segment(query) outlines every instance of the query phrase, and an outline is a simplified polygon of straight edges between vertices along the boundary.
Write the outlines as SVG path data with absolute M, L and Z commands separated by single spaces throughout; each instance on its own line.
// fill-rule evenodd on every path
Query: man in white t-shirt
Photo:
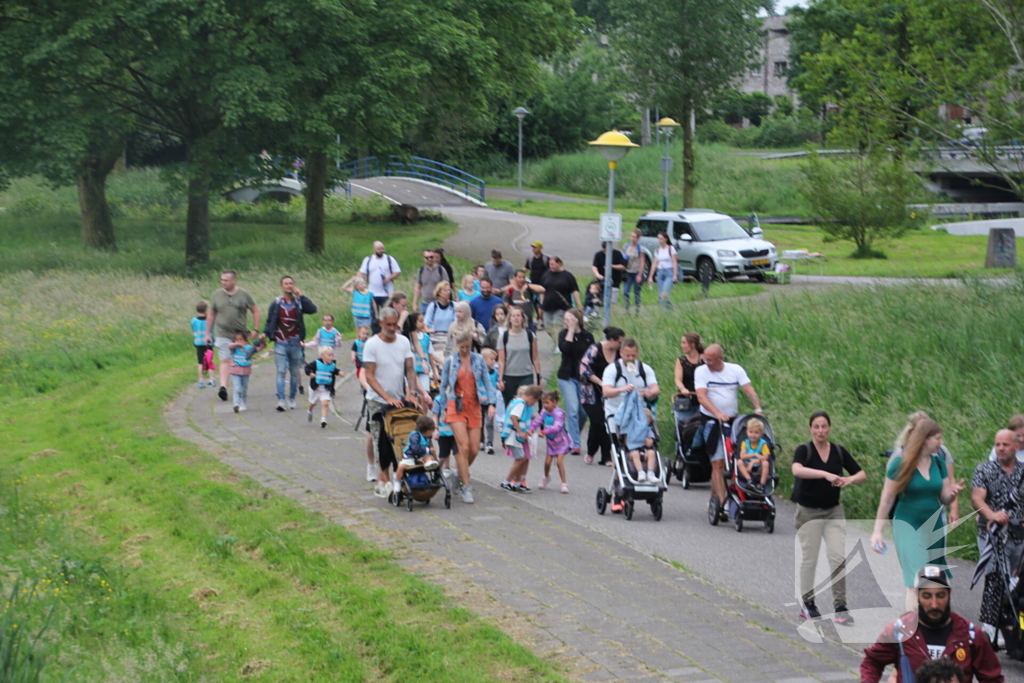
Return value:
M 709 418 L 703 428 L 704 442 L 712 463 L 712 492 L 722 506 L 726 498 L 726 489 L 724 480 L 725 456 L 721 438 L 721 425 L 732 421 L 738 414 L 738 389 L 746 394 L 756 413 L 762 413 L 760 401 L 744 369 L 737 364 L 724 362 L 724 354 L 720 345 L 712 344 L 706 348 L 703 356 L 705 364 L 697 368 L 694 375 L 695 386 L 701 414 Z
M 620 345 L 620 360 L 607 366 L 602 376 L 605 415 L 611 432 L 615 431 L 614 418 L 623 402 L 623 394 L 636 390 L 640 391 L 642 397 L 648 401 L 653 401 L 659 396 L 660 390 L 654 370 L 649 365 L 638 361 L 638 345 L 635 340 L 626 338 Z
M 399 276 L 401 271 L 396 259 L 389 255 L 385 254 L 385 248 L 383 242 L 375 241 L 373 245 L 373 254 L 365 258 L 362 262 L 359 271 L 364 277 L 375 300 L 378 308 L 383 308 L 394 289 L 393 280 Z
M 394 308 L 383 308 L 379 314 L 381 332 L 367 340 L 363 350 L 363 366 L 368 387 L 366 395 L 368 422 L 368 428 L 372 436 L 380 469 L 380 480 L 375 493 L 384 498 L 391 492 L 389 478 L 391 468 L 397 467 L 397 461 L 393 456 L 381 458 L 379 443 L 382 422 L 373 417 L 387 406 L 401 407 L 404 400 L 414 404 L 426 405 L 425 398 L 419 395 L 419 384 L 415 371 L 413 351 L 409 339 L 397 333 L 399 314 Z

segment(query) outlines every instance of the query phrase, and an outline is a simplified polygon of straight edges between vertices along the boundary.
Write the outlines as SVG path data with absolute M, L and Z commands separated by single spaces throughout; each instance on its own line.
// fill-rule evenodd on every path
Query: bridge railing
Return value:
M 485 181 L 453 166 L 429 159 L 415 156 L 404 158 L 394 155 L 383 160 L 377 157 L 367 157 L 351 161 L 341 165 L 342 172 L 350 179 L 356 179 L 385 176 L 390 177 L 401 177 L 422 180 L 442 186 L 481 202 L 485 201 Z

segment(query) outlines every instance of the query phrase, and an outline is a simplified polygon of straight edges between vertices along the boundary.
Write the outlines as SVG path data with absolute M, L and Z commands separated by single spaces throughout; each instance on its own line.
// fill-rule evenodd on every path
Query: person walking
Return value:
M 916 411 L 909 416 L 906 424 L 897 438 L 893 449 L 890 453 L 890 458 L 901 453 L 906 444 L 910 434 L 915 426 L 922 420 L 930 419 L 928 414 L 923 411 Z M 948 474 L 952 479 L 956 480 L 955 473 L 954 460 L 949 450 L 944 444 L 940 444 L 937 454 L 945 463 Z M 960 517 L 958 500 L 954 500 L 949 506 L 948 523 L 955 523 Z M 990 456 L 990 460 L 995 461 L 994 450 Z
M 612 252 L 612 264 L 611 303 L 614 304 L 618 302 L 620 288 L 625 275 L 628 262 L 623 253 L 613 245 Z M 604 281 L 605 273 L 606 252 L 603 246 L 595 253 L 592 263 L 592 272 L 596 280 L 601 283 L 604 297 L 608 295 L 607 287 Z
M 674 416 L 677 422 L 684 422 L 691 418 L 699 412 L 700 405 L 697 398 L 694 377 L 696 368 L 704 364 L 702 355 L 705 350 L 701 336 L 695 332 L 687 332 L 680 338 L 680 347 L 683 354 L 676 359 L 674 371 L 674 381 L 678 392 L 673 407 Z
M 565 270 L 562 259 L 558 256 L 552 256 L 549 261 L 549 268 L 543 277 L 541 283 L 545 291 L 542 299 L 541 308 L 543 315 L 543 324 L 549 335 L 556 331 L 564 318 L 564 312 L 572 308 L 583 311 L 583 300 L 580 294 L 577 281 L 573 274 Z
M 245 290 L 237 286 L 237 273 L 233 270 L 224 270 L 220 275 L 220 288 L 211 296 L 208 310 L 206 331 L 204 340 L 207 345 L 213 344 L 218 351 L 220 384 L 218 396 L 222 401 L 228 401 L 227 383 L 230 367 L 228 361 L 233 355 L 229 347 L 238 332 L 243 332 L 252 340 L 259 334 L 260 312 L 252 296 Z M 252 329 L 251 333 L 247 321 L 249 311 L 252 313 Z
M 625 272 L 623 297 L 625 309 L 628 314 L 630 307 L 630 291 L 633 290 L 636 312 L 640 313 L 642 288 L 647 258 L 645 253 L 639 242 L 642 233 L 636 228 L 630 235 L 630 239 L 622 251 L 627 261 Z
M 301 382 L 304 362 L 303 345 L 306 334 L 304 315 L 310 315 L 317 312 L 317 306 L 296 287 L 291 276 L 283 276 L 280 281 L 282 294 L 273 300 L 268 309 L 266 323 L 263 333 L 266 338 L 274 342 L 274 357 L 277 376 L 276 380 L 277 412 L 284 412 L 286 408 L 285 376 L 289 375 L 289 389 L 287 395 L 287 409 L 296 409 L 295 397 Z
M 451 283 L 449 273 L 440 265 L 438 252 L 428 249 L 423 252 L 424 265 L 418 269 L 413 299 L 413 309 L 424 315 L 427 308 L 435 299 L 435 291 L 438 285 L 443 282 Z
M 543 242 L 538 240 L 531 243 L 531 255 L 526 259 L 524 268 L 528 271 L 529 280 L 532 284 L 543 285 L 543 277 L 548 272 L 550 260 L 548 256 L 543 253 Z M 535 317 L 537 321 L 537 325 L 542 328 L 544 327 L 541 305 L 540 306 L 541 299 L 535 299 Z
M 469 300 L 469 305 L 471 309 L 473 318 L 482 325 L 485 331 L 489 329 L 493 309 L 503 303 L 500 294 L 496 294 L 489 277 L 486 276 L 480 279 L 480 294 Z
M 581 361 L 579 369 L 582 405 L 590 424 L 588 435 L 586 463 L 590 465 L 599 449 L 601 456 L 600 465 L 611 465 L 610 439 L 607 432 L 604 420 L 603 373 L 608 366 L 619 359 L 619 349 L 625 334 L 622 329 L 610 326 L 603 329 L 604 339 L 588 348 Z
M 485 340 L 484 347 L 497 351 L 499 341 L 503 336 L 507 329 L 507 322 L 509 307 L 503 304 L 493 308 L 490 327 L 487 331 Z
M 363 368 L 367 385 L 366 399 L 369 418 L 367 427 L 372 437 L 379 468 L 379 483 L 375 492 L 379 497 L 386 497 L 391 493 L 390 472 L 398 465 L 392 448 L 381 449 L 382 420 L 380 413 L 386 406 L 402 407 L 404 401 L 414 404 L 421 404 L 426 410 L 430 403 L 421 393 L 415 371 L 414 356 L 410 342 L 406 337 L 399 335 L 399 313 L 392 308 L 384 307 L 379 313 L 381 332 L 369 339 L 363 347 Z
M 583 327 L 583 314 L 577 309 L 568 309 L 563 316 L 564 328 L 558 332 L 558 345 L 561 355 L 557 378 L 559 389 L 564 401 L 566 421 L 566 430 L 571 443 L 571 453 L 578 456 L 581 451 L 581 427 L 586 418 L 581 401 L 580 364 L 587 350 L 595 343 L 593 335 Z
M 950 478 L 945 462 L 937 453 L 942 442 L 942 428 L 931 419 L 921 419 L 913 429 L 902 452 L 890 458 L 876 516 L 871 544 L 875 552 L 882 553 L 887 548 L 882 535 L 889 521 L 889 514 L 895 504 L 893 538 L 907 591 L 907 605 L 910 609 L 915 601 L 914 583 L 918 571 L 927 564 L 939 565 L 949 572 L 943 551 L 946 545 L 946 534 L 941 508 L 952 502 L 964 487 Z M 938 558 L 932 556 L 941 553 Z
M 444 358 L 448 357 L 455 353 L 457 345 L 457 339 L 463 334 L 468 332 L 471 336 L 471 341 L 477 350 L 484 347 L 486 334 L 484 327 L 473 318 L 470 303 L 462 301 L 455 304 L 455 320 L 449 327 L 444 348 Z
M 672 309 L 671 294 L 671 286 L 678 281 L 678 262 L 676 249 L 670 242 L 666 232 L 658 232 L 658 239 L 659 245 L 653 255 L 653 262 L 648 282 L 653 283 L 656 278 L 659 295 L 659 302 L 662 307 L 668 309 Z
M 1024 528 L 1019 523 L 1013 524 L 1011 520 L 1019 520 L 1024 502 L 1024 466 L 1016 458 L 1016 438 L 1014 432 L 1004 428 L 995 434 L 994 447 L 997 457 L 996 461 L 984 461 L 975 468 L 971 484 L 971 497 L 973 506 L 978 512 L 977 542 L 980 554 L 983 558 L 989 548 L 996 557 L 989 560 L 985 570 L 985 583 L 980 612 L 981 628 L 994 643 L 999 624 L 1006 586 L 1011 577 L 1004 574 L 1003 563 L 995 558 L 1009 558 L 1009 567 L 1016 569 L 1019 564 L 1024 544 Z
M 836 577 L 831 589 L 834 603 L 835 624 L 853 624 L 853 618 L 848 612 L 844 568 L 846 551 L 845 512 L 840 500 L 841 490 L 847 486 L 862 484 L 866 479 L 866 474 L 845 447 L 830 441 L 831 419 L 826 411 L 816 411 L 810 416 L 809 425 L 811 441 L 796 447 L 791 470 L 796 482 L 792 497 L 797 506 L 795 522 L 801 553 L 799 581 L 802 608 L 801 615 L 804 619 L 816 619 L 821 616 L 814 597 L 815 573 L 821 544 L 824 540 L 831 576 Z
M 359 271 L 363 276 L 372 295 L 378 309 L 383 308 L 394 289 L 393 281 L 401 274 L 401 270 L 396 259 L 385 253 L 384 243 L 376 240 L 373 245 L 373 253 L 363 259 Z
M 485 274 L 490 281 L 494 289 L 500 292 L 506 288 L 514 275 L 515 269 L 513 265 L 503 259 L 502 252 L 497 249 L 493 249 L 491 253 L 491 258 L 489 262 L 485 264 Z
M 427 332 L 431 335 L 431 340 L 439 363 L 443 361 L 443 353 L 447 340 L 448 331 L 455 318 L 455 308 L 451 298 L 451 285 L 447 282 L 439 282 L 434 291 L 434 301 L 428 306 L 424 315 Z
M 536 335 L 526 327 L 525 315 L 521 308 L 510 308 L 508 320 L 508 329 L 498 341 L 498 350 L 499 379 L 498 388 L 501 392 L 506 406 L 516 397 L 519 387 L 528 385 L 541 384 L 541 369 Z
M 474 338 L 472 332 L 463 332 L 456 339 L 456 352 L 446 358 L 441 377 L 440 394 L 446 405 L 441 421 L 449 425 L 455 437 L 457 448 L 456 458 L 458 475 L 461 486 L 461 495 L 464 503 L 471 504 L 475 502 L 470 477 L 470 468 L 480 449 L 480 441 L 484 418 L 493 421 L 495 414 L 495 393 L 486 364 L 481 354 L 471 351 Z
M 516 271 L 511 282 L 504 292 L 503 300 L 506 305 L 522 310 L 526 319 L 526 325 L 531 331 L 535 329 L 533 317 L 536 303 L 546 290 L 540 285 L 527 281 L 526 270 L 521 269 Z

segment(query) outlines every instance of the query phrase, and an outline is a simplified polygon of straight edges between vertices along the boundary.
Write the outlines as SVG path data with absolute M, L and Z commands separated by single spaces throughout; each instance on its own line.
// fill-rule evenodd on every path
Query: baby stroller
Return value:
M 689 489 L 692 483 L 705 483 L 710 481 L 712 468 L 707 450 L 703 442 L 694 447 L 694 439 L 706 419 L 699 413 L 684 421 L 675 421 L 675 434 L 676 440 L 675 457 L 668 467 L 666 475 L 666 482 L 670 482 L 672 475 L 677 478 L 684 489 Z
M 658 482 L 654 483 L 637 481 L 637 472 L 629 458 L 629 450 L 626 446 L 625 439 L 621 433 L 614 433 L 610 431 L 612 456 L 614 465 L 609 488 L 599 487 L 596 496 L 596 510 L 599 515 L 604 515 L 609 503 L 623 502 L 622 512 L 626 520 L 632 519 L 636 501 L 646 501 L 649 505 L 655 521 L 661 521 L 663 513 L 663 494 L 667 490 L 665 465 L 658 450 L 658 435 L 656 425 L 652 423 Z
M 438 469 L 428 470 L 421 466 L 405 470 L 400 490 L 391 494 L 389 501 L 397 507 L 404 501 L 408 510 L 412 512 L 414 500 L 426 504 L 443 488 L 445 492 L 444 507 L 451 508 L 451 495 L 447 480 L 443 477 Z M 410 433 L 415 431 L 417 418 L 422 414 L 419 410 L 406 404 L 404 407 L 387 409 L 383 414 L 383 430 L 399 461 Z
M 779 447 L 770 424 L 763 415 L 745 415 L 734 419 L 732 426 L 731 447 L 726 449 L 727 467 L 727 498 L 725 502 L 725 509 L 734 522 L 736 532 L 742 532 L 745 520 L 762 521 L 768 534 L 774 533 L 776 509 L 772 496 L 780 478 L 775 470 L 776 451 Z M 763 489 L 756 485 L 760 482 L 746 482 L 742 480 L 738 464 L 741 443 L 746 439 L 747 424 L 753 417 L 765 424 L 763 437 L 769 447 L 768 476 Z M 716 526 L 718 519 L 717 514 L 712 518 L 709 511 L 709 521 Z

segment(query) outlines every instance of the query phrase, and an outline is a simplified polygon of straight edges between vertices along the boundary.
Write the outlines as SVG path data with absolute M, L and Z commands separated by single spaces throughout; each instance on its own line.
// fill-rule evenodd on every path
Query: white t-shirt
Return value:
M 523 423 L 523 418 L 526 408 L 525 402 L 516 402 L 509 410 L 507 417 L 508 421 L 514 416 L 519 420 L 520 429 L 524 432 L 528 431 L 529 425 Z M 523 444 L 518 441 L 518 436 L 516 432 L 512 431 L 504 442 L 506 446 L 517 448 L 522 448 Z
M 658 383 L 653 369 L 645 363 L 624 363 L 621 359 L 607 366 L 602 376 L 602 384 L 619 388 L 631 383 L 639 389 L 649 388 Z M 604 400 L 605 415 L 610 417 L 616 414 L 624 399 L 624 393 Z M 616 380 L 617 371 L 615 366 L 621 366 L 622 377 Z M 644 377 L 640 377 L 639 366 L 642 364 Z
M 744 369 L 737 364 L 725 362 L 721 372 L 712 372 L 706 364 L 697 367 L 694 375 L 695 389 L 706 389 L 708 398 L 719 411 L 731 417 L 738 416 L 738 398 L 737 393 L 740 388 L 751 383 Z M 704 414 L 709 416 L 713 415 L 701 405 L 700 411 Z
M 363 259 L 359 272 L 364 275 L 370 291 L 374 297 L 390 296 L 394 288 L 393 280 L 385 283 L 385 279 L 393 273 L 400 273 L 401 271 L 396 260 L 388 254 L 378 257 L 375 253 Z
M 406 337 L 399 334 L 394 342 L 388 343 L 382 340 L 379 335 L 375 335 L 366 342 L 363 351 L 363 363 L 376 363 L 375 370 L 375 378 L 382 388 L 393 398 L 403 398 L 405 394 L 405 361 L 414 357 L 412 352 L 411 343 Z M 367 399 L 381 402 L 385 401 L 371 387 L 367 389 Z
M 676 249 L 672 245 L 667 245 L 669 246 L 657 248 L 654 255 L 656 269 L 672 269 L 672 256 L 676 253 Z

